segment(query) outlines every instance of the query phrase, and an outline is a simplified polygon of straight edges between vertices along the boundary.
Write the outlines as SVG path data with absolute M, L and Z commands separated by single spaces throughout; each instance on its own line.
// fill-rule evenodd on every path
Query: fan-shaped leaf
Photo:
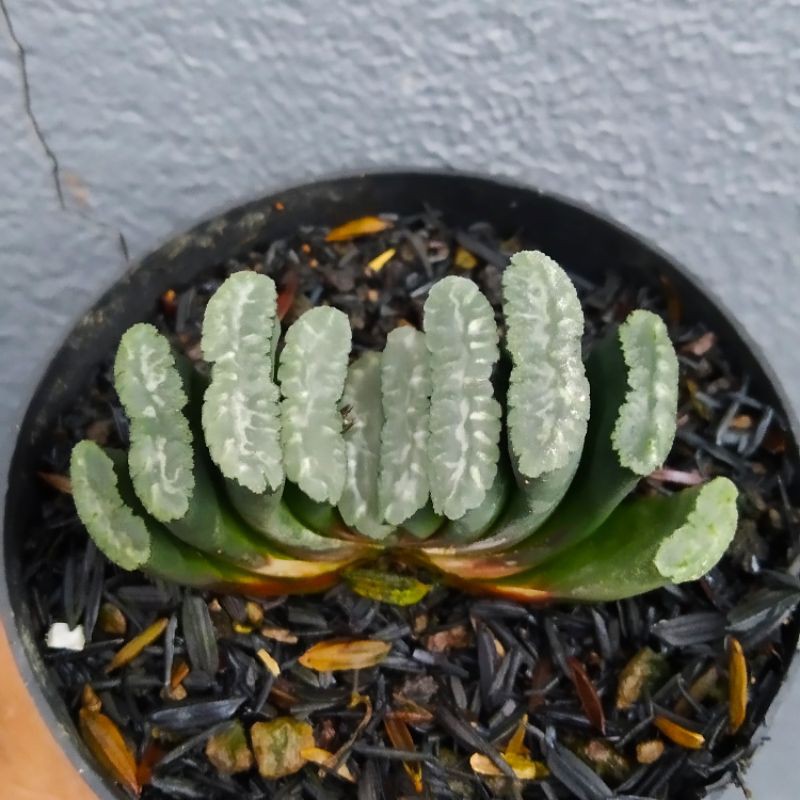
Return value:
M 655 313 L 639 309 L 631 313 L 619 329 L 619 337 L 628 374 L 629 389 L 612 434 L 613 443 L 622 465 L 643 476 L 649 474 L 663 463 L 672 445 L 676 428 L 676 412 L 678 392 L 678 361 L 665 324 Z
M 638 498 L 619 507 L 589 538 L 538 567 L 498 581 L 493 585 L 503 595 L 540 600 L 546 597 L 601 601 L 615 600 L 652 590 L 668 583 L 683 582 L 698 579 L 716 564 L 732 540 L 737 524 L 737 490 L 730 480 L 719 476 L 703 486 L 693 487 L 672 495 Z
M 589 390 L 581 355 L 581 340 L 584 325 L 582 309 L 573 284 L 557 263 L 539 251 L 525 251 L 513 256 L 503 275 L 504 312 L 507 326 L 507 345 L 513 361 L 508 392 L 508 422 L 510 442 L 519 473 L 531 479 L 565 466 L 571 455 L 582 448 L 589 415 Z
M 733 483 L 726 478 L 716 478 L 701 488 L 685 522 L 659 544 L 653 562 L 660 574 L 674 583 L 679 583 L 698 579 L 708 572 L 720 559 L 730 543 L 736 530 L 738 515 L 736 502 L 738 493 Z
M 631 395 L 631 367 L 625 358 L 621 330 L 614 330 L 592 350 L 586 362 L 586 371 L 591 387 L 591 415 L 580 463 L 564 497 L 535 531 L 523 538 L 528 521 L 526 507 L 514 507 L 523 496 L 517 495 L 492 536 L 458 552 L 432 553 L 431 557 L 437 567 L 462 578 L 473 574 L 486 579 L 514 574 L 542 563 L 586 538 L 602 524 L 639 482 L 642 475 L 622 463 L 613 435 Z M 664 433 L 674 432 L 677 401 L 677 375 L 667 364 L 675 358 L 671 343 L 662 341 L 663 323 L 653 321 L 651 312 L 635 311 L 631 328 L 645 340 L 656 338 L 658 357 L 649 364 L 659 397 L 652 403 L 647 385 L 638 390 L 632 408 L 648 407 L 654 412 L 638 429 L 641 441 L 657 443 L 650 450 L 650 457 L 666 458 L 672 438 L 664 439 Z M 558 473 L 566 470 L 568 480 L 570 463 L 560 470 L 538 479 L 532 488 L 543 493 L 542 500 L 553 492 L 560 497 L 562 480 Z M 473 550 L 498 550 L 477 559 Z M 675 384 L 668 387 L 661 382 L 672 374 Z
M 396 329 L 388 335 L 382 361 L 381 380 L 384 421 L 380 444 L 380 468 L 379 489 L 380 507 L 386 520 L 394 525 L 399 525 L 424 506 L 428 500 L 429 494 L 427 448 L 429 432 L 431 383 L 429 357 L 424 334 L 407 326 Z
M 73 487 L 73 496 L 79 516 L 98 548 L 113 562 L 125 569 L 133 570 L 146 563 L 150 555 L 150 537 L 145 522 L 126 505 L 119 493 L 113 461 L 94 441 L 84 440 L 74 446 L 71 456 L 70 475 Z
M 344 385 L 351 342 L 351 332 L 346 314 L 329 307 L 317 307 L 303 314 L 287 331 L 278 371 L 283 399 L 281 407 L 284 462 L 287 476 L 314 500 L 338 503 L 345 481 L 345 451 L 342 433 L 342 417 L 338 405 Z
M 429 479 L 434 509 L 451 519 L 458 519 L 467 511 L 480 505 L 495 476 L 499 454 L 500 406 L 494 398 L 490 376 L 499 354 L 497 344 L 498 335 L 491 306 L 472 281 L 451 275 L 435 284 L 425 304 L 425 321 L 426 341 L 431 357 L 432 388 L 430 434 L 428 447 Z
M 149 513 L 163 522 L 185 516 L 194 487 L 191 435 L 188 423 L 182 411 L 188 400 L 169 343 L 151 324 L 139 323 L 130 328 L 121 339 L 114 365 L 115 388 L 131 422 L 129 460 L 131 475 L 136 492 Z
M 461 518 L 448 522 L 435 541 L 435 546 L 426 550 L 434 553 L 461 552 L 470 551 L 484 540 L 480 538 L 488 533 L 493 540 L 496 525 L 507 506 L 515 485 L 507 459 L 501 458 L 495 478 L 484 499 L 479 506 L 465 513 Z
M 380 456 L 381 430 L 383 423 L 383 414 L 381 402 L 381 354 L 376 352 L 366 352 L 350 365 L 341 402 L 347 410 L 347 428 L 344 434 L 347 467 L 345 483 L 338 505 L 343 521 L 364 535 L 374 539 L 383 539 L 393 532 L 394 526 L 383 523 L 378 502 L 378 480 Z
M 283 482 L 281 455 L 278 391 L 273 381 L 273 339 L 275 334 L 276 290 L 271 278 L 257 273 L 243 271 L 231 275 L 210 299 L 204 316 L 202 344 L 205 359 L 213 364 L 210 385 L 205 394 L 202 416 L 202 422 L 209 453 L 225 477 L 256 494 L 278 490 Z

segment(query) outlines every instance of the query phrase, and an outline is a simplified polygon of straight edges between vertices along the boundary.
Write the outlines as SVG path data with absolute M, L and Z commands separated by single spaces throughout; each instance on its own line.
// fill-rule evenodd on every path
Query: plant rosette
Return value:
M 558 200 L 547 200 L 566 231 L 548 235 L 507 199 L 508 217 L 482 204 L 454 208 L 422 189 L 416 204 L 395 188 L 377 209 L 357 181 L 348 181 L 353 198 L 292 215 L 293 193 L 243 209 L 157 252 L 100 303 L 106 308 L 139 290 L 138 305 L 113 318 L 109 331 L 74 334 L 65 353 L 79 368 L 58 403 L 46 394 L 61 366 L 52 367 L 31 407 L 44 406 L 33 432 L 24 428 L 16 456 L 39 481 L 37 506 L 11 529 L 25 533 L 12 552 L 27 576 L 21 616 L 47 663 L 48 692 L 75 708 L 83 744 L 117 788 L 143 797 L 218 796 L 279 790 L 274 780 L 343 797 L 352 781 L 390 798 L 395 779 L 442 797 L 475 790 L 502 797 L 540 783 L 551 796 L 698 796 L 707 784 L 736 772 L 783 674 L 796 632 L 789 620 L 799 597 L 790 478 L 797 457 L 783 407 L 740 359 L 742 346 L 718 311 L 680 290 L 681 274 L 629 235 Z M 575 213 L 597 241 L 594 249 L 564 242 Z

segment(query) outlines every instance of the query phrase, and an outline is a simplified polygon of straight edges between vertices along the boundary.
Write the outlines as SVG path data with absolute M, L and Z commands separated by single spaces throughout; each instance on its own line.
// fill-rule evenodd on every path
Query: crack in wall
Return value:
M 91 224 L 114 234 L 125 262 L 129 262 L 129 249 L 123 232 L 83 211 L 69 208 L 66 202 L 61 176 L 61 169 L 59 160 L 48 141 L 33 109 L 31 87 L 27 62 L 27 51 L 15 31 L 6 0 L 0 0 L 0 12 L 4 20 L 11 41 L 16 53 L 19 68 L 25 114 L 44 153 L 50 164 L 50 169 L 56 194 L 60 209 L 67 213 L 74 213 Z

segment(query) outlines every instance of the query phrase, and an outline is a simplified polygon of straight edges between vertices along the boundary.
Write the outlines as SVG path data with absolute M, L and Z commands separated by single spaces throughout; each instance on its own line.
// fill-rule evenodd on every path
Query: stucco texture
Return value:
M 800 4 L 795 0 L 707 2 L 587 0 L 529 2 L 278 0 L 3 0 L 16 37 L 0 19 L 0 430 L 7 435 L 44 361 L 78 313 L 126 268 L 119 237 L 123 236 L 133 261 L 171 234 L 210 212 L 275 187 L 342 170 L 381 166 L 447 166 L 512 177 L 591 203 L 656 242 L 709 282 L 761 344 L 792 397 L 800 397 L 800 352 L 796 311 L 800 304 Z M 754 784 L 776 768 L 768 754 L 756 760 Z M 18 42 L 23 48 L 32 115 L 27 110 Z M 771 789 L 770 798 L 795 796 Z

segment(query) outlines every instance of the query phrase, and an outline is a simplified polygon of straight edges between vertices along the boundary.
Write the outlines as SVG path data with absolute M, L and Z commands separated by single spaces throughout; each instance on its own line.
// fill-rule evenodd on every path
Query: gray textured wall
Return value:
M 201 215 L 263 190 L 328 172 L 375 165 L 447 165 L 510 176 L 590 202 L 651 238 L 708 280 L 764 347 L 794 397 L 800 390 L 800 357 L 794 311 L 800 306 L 800 4 L 795 0 L 704 2 L 543 1 L 389 0 L 354 2 L 322 0 L 4 0 L 17 40 L 24 46 L 33 116 L 27 113 L 18 47 L 0 19 L 0 427 L 7 433 L 18 405 L 71 320 L 125 268 L 118 237 L 123 233 L 133 259 Z M 52 157 L 57 161 L 63 208 L 54 179 Z M 764 755 L 762 775 L 775 767 Z

